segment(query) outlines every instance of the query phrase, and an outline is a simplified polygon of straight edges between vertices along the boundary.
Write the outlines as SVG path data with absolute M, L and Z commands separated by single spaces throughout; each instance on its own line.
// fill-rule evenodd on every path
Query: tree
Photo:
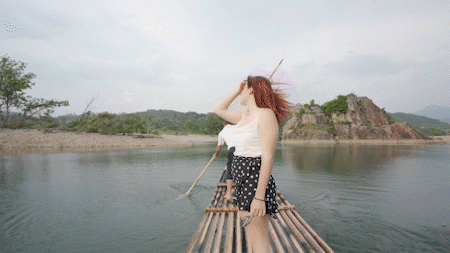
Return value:
M 189 119 L 185 121 L 184 127 L 187 131 L 194 132 L 198 131 L 199 127 L 200 126 L 196 123 L 192 121 L 194 120 Z
M 24 73 L 27 64 L 19 61 L 17 62 L 6 55 L 1 57 L 0 66 L 0 127 L 6 126 L 15 128 L 22 127 L 26 121 L 36 117 L 42 120 L 48 120 L 53 112 L 55 107 L 68 106 L 68 101 L 58 101 L 33 98 L 25 95 L 25 91 L 36 84 L 31 80 L 37 76 L 33 73 Z M 19 111 L 19 115 L 16 118 L 16 122 L 11 122 L 10 115 L 12 107 Z M 3 108 L 5 108 L 5 113 L 3 113 Z
M 0 107 L 1 123 L 3 127 L 3 123 L 4 124 L 8 125 L 10 118 L 10 110 L 12 107 L 16 107 L 26 100 L 24 90 L 29 88 L 35 84 L 30 81 L 37 75 L 32 73 L 24 74 L 26 64 L 22 62 L 17 62 L 11 59 L 6 55 L 1 58 L 0 64 L 0 96 L 1 100 Z M 7 108 L 6 109 L 6 118 L 3 117 L 3 107 Z
M 153 132 L 152 127 L 152 117 L 151 115 L 147 115 L 147 116 L 142 115 L 141 118 L 141 119 L 144 123 L 144 127 L 147 133 L 148 134 Z
M 222 124 L 223 120 L 223 119 L 213 113 L 209 113 L 206 118 L 205 121 L 204 126 L 205 124 L 205 133 L 210 134 L 217 134 L 222 130 L 223 126 Z
M 51 115 L 54 111 L 54 107 L 69 106 L 68 101 L 60 101 L 32 98 L 28 95 L 25 100 L 16 107 L 22 112 L 19 115 L 17 122 L 16 121 L 13 128 L 17 128 L 22 127 L 26 120 L 38 117 L 40 119 L 49 122 L 52 120 Z

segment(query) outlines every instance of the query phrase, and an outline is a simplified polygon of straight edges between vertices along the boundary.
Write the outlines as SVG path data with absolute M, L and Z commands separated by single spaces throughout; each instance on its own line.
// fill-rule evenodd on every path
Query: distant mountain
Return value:
M 77 118 L 81 116 L 73 114 L 65 114 L 67 115 L 63 115 L 55 117 L 54 118 L 55 120 L 60 123 L 64 123 Z
M 177 112 L 179 111 L 161 109 L 159 110 L 149 109 L 149 110 L 143 112 L 125 113 L 120 115 L 124 115 L 127 117 L 137 115 L 151 115 L 153 119 L 154 118 L 188 118 L 195 119 L 204 117 L 212 113 L 205 114 L 207 113 L 185 112 Z M 82 115 L 70 114 L 65 114 L 67 115 L 58 116 L 54 118 L 56 120 L 60 122 L 63 121 L 69 121 L 80 117 Z M 98 113 L 93 113 L 96 114 Z
M 127 115 L 133 116 L 131 115 L 139 115 L 143 114 L 150 115 L 154 118 L 172 118 L 179 117 L 194 118 L 198 118 L 203 117 L 207 115 L 206 113 L 199 113 L 188 111 L 190 112 L 180 112 L 172 110 L 158 109 L 160 110 L 149 109 L 148 111 L 142 112 L 131 113 Z
M 20 113 L 16 112 L 11 112 L 10 110 L 9 115 L 11 116 L 12 115 L 16 115 Z M 1 114 L 4 116 L 6 116 L 6 111 L 2 111 Z
M 448 107 L 435 105 L 431 105 L 424 108 L 413 113 L 413 114 L 428 117 L 428 118 L 437 119 L 445 122 L 450 123 L 450 108 Z
M 436 128 L 443 131 L 450 129 L 450 123 L 439 121 L 441 120 L 434 119 L 427 117 L 413 114 L 401 113 L 390 113 L 390 114 L 398 123 L 406 122 L 417 127 L 421 127 Z

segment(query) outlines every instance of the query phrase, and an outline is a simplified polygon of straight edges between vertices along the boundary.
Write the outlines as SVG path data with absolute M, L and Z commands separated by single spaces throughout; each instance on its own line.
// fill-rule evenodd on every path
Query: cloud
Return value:
M 304 103 L 314 99 L 318 103 L 323 103 L 341 94 L 354 93 L 370 97 L 389 111 L 404 110 L 427 103 L 442 104 L 448 101 L 447 78 L 444 69 L 448 64 L 450 39 L 448 32 L 450 2 L 446 1 L 408 1 L 408 5 L 401 1 L 321 1 L 241 2 L 232 4 L 223 2 L 163 1 L 131 0 L 126 2 L 116 1 L 103 2 L 88 0 L 61 2 L 46 0 L 37 1 L 3 0 L 0 4 L 0 15 L 19 29 L 12 33 L 0 28 L 0 44 L 3 52 L 13 59 L 28 63 L 27 71 L 37 74 L 36 83 L 29 95 L 51 99 L 69 100 L 72 112 L 81 112 L 92 93 L 100 96 L 98 103 L 106 109 L 121 112 L 126 110 L 169 109 L 184 111 L 211 112 L 215 102 L 235 88 L 248 74 L 260 71 L 271 73 L 280 60 L 284 59 L 276 78 L 287 80 L 296 87 L 289 91 L 291 101 Z
M 109 99 L 104 103 L 106 106 L 113 105 L 123 105 L 132 104 L 134 101 L 134 94 L 127 90 L 124 95 L 122 99 L 116 100 Z
M 347 75 L 354 78 L 359 78 L 367 76 L 377 76 L 384 77 L 384 76 L 397 74 L 406 69 L 412 66 L 411 64 L 405 63 L 397 63 L 392 60 L 388 56 L 373 54 L 360 54 L 351 52 L 340 61 L 334 61 L 324 65 L 323 67 L 331 71 L 332 72 L 344 75 Z

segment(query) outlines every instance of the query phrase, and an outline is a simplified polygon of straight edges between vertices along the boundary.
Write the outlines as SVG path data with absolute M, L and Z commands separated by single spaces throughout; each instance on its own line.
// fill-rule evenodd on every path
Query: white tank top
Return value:
M 261 157 L 262 153 L 262 149 L 261 140 L 259 133 L 258 125 L 259 113 L 253 122 L 249 124 L 244 126 L 240 126 L 242 122 L 245 118 L 245 114 L 244 116 L 234 129 L 234 134 L 233 138 L 235 141 L 235 150 L 234 155 L 238 156 L 247 157 Z
M 224 145 L 226 142 L 228 150 L 232 147 L 236 146 L 235 145 L 235 143 L 234 138 L 235 138 L 234 134 L 234 130 L 236 127 L 236 125 L 233 125 L 227 124 L 218 135 L 218 144 L 216 145 Z

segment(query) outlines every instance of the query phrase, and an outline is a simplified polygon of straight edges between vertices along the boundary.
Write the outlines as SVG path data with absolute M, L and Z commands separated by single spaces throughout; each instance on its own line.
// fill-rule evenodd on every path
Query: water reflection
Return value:
M 210 200 L 226 162 L 226 152 L 222 152 L 214 161 L 188 197 L 178 198 L 186 192 L 209 161 L 216 148 L 214 144 L 203 146 L 87 153 L 72 153 L 0 157 L 0 250 L 15 252 L 183 252 L 199 223 Z M 450 148 L 435 146 L 376 146 L 352 145 L 330 146 L 305 146 L 283 145 L 276 149 L 273 173 L 280 190 L 297 209 L 302 216 L 336 252 L 380 252 L 397 251 L 406 245 L 406 252 L 414 252 L 415 248 L 442 253 L 448 238 L 448 227 L 440 227 L 441 223 L 450 224 L 448 210 L 450 191 L 449 179 Z
M 8 187 L 15 188 L 17 184 L 20 184 L 26 181 L 26 171 L 28 166 L 24 160 L 21 156 L 16 156 L 18 157 L 14 157 L 8 158 L 0 157 L 0 164 L 2 165 L 1 170 L 2 175 L 3 173 L 3 183 L 0 182 L 0 187 Z M 10 169 L 14 167 L 16 169 Z
M 6 172 L 6 160 L 1 157 L 0 158 L 0 188 L 1 188 L 5 185 L 7 177 Z
M 283 145 L 283 159 L 291 166 L 302 171 L 313 171 L 322 170 L 332 174 L 350 174 L 360 170 L 364 170 L 367 168 L 372 168 L 389 163 L 393 158 L 400 157 L 408 157 L 415 156 L 414 152 L 405 152 L 417 149 L 417 147 L 412 147 L 404 146 L 400 148 L 392 145 L 380 146 L 358 145 L 346 145 L 316 146 L 292 145 Z

